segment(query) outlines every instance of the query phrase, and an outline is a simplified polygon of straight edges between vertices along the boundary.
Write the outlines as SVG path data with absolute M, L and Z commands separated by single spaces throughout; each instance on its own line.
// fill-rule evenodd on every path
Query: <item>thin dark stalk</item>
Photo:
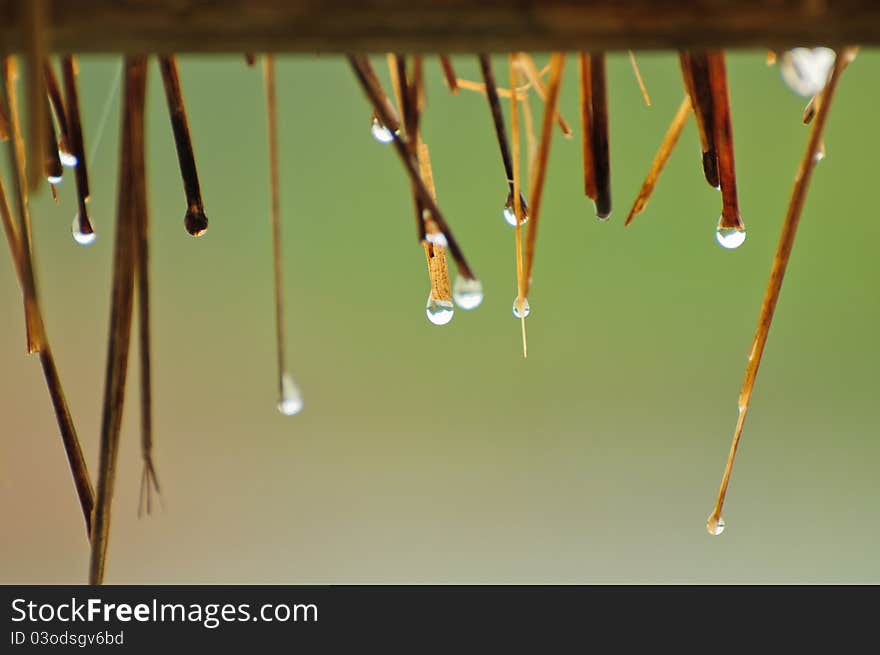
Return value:
M 135 222 L 141 200 L 144 196 L 143 179 L 137 179 L 133 171 L 143 170 L 144 146 L 143 121 L 146 81 L 146 56 L 136 56 L 125 59 L 125 87 L 122 123 L 117 221 L 114 256 L 110 322 L 100 444 L 99 469 L 90 558 L 89 582 L 94 585 L 103 583 L 119 442 L 131 332 L 133 295 Z
M 724 527 L 722 510 L 756 379 L 795 238 L 813 171 L 817 162 L 817 158 L 830 108 L 841 75 L 849 60 L 851 50 L 845 49 L 837 57 L 828 82 L 823 92 L 811 128 L 806 147 L 797 172 L 761 309 L 756 330 L 749 353 L 748 362 L 738 402 L 738 417 L 727 461 L 721 482 L 715 506 L 707 522 L 707 528 L 711 534 L 720 534 Z
M 509 191 L 507 206 L 514 202 L 514 171 L 508 144 L 507 135 L 497 86 L 489 55 L 481 52 L 478 57 L 485 86 L 487 98 L 500 151 Z M 528 207 L 523 197 L 518 200 L 524 210 L 521 216 L 528 217 Z M 518 102 L 514 88 L 514 103 Z
M 283 278 L 282 269 L 280 183 L 280 171 L 278 145 L 277 100 L 275 77 L 274 56 L 267 54 L 264 58 L 264 67 L 269 153 L 272 240 L 273 256 L 274 292 L 276 343 L 277 366 L 280 386 L 287 371 L 285 343 Z M 284 389 L 281 385 L 278 392 L 283 395 Z
M 24 276 L 22 282 L 25 316 L 27 353 L 31 354 L 39 352 L 44 340 L 43 327 L 38 304 L 35 277 L 32 265 L 32 245 L 31 224 L 26 177 L 25 148 L 21 132 L 16 85 L 17 71 L 17 64 L 13 57 L 4 58 L 3 71 L 6 106 L 10 120 L 10 168 L 13 174 L 16 205 L 19 222 L 17 229 L 19 250 Z
M 363 72 L 367 77 L 371 86 L 378 92 L 377 102 L 382 103 L 382 111 L 375 111 L 376 116 L 384 115 L 385 119 L 380 121 L 384 126 L 393 133 L 400 131 L 402 118 L 394 108 L 383 88 L 377 74 L 368 57 L 363 57 L 361 63 L 363 68 Z M 402 114 L 403 103 L 401 98 L 400 106 Z
M 446 84 L 452 94 L 457 94 L 459 90 L 458 81 L 450 59 L 447 55 L 438 55 Z
M 678 140 L 692 110 L 689 96 L 685 96 L 667 131 L 630 212 L 623 226 L 629 226 L 636 216 L 644 210 L 663 170 Z
M 709 185 L 715 188 L 719 187 L 719 179 L 715 140 L 714 119 L 712 104 L 712 95 L 709 79 L 707 53 L 700 51 L 688 52 L 683 50 L 680 54 L 680 63 L 685 88 L 690 97 L 696 120 L 701 143 L 702 157 L 701 162 L 705 178 Z
M 23 9 L 25 48 L 25 77 L 27 85 L 27 137 L 28 155 L 26 159 L 28 190 L 34 193 L 39 187 L 44 176 L 43 160 L 46 144 L 45 122 L 46 118 L 46 105 L 44 101 L 44 63 L 47 57 L 46 36 L 47 0 L 28 0 L 19 4 Z
M 450 229 L 432 196 L 424 183 L 419 172 L 417 161 L 410 153 L 410 149 L 407 139 L 396 132 L 392 132 L 396 151 L 402 162 L 411 181 L 416 187 L 424 205 L 430 212 L 440 230 L 446 238 L 449 250 L 455 260 L 460 274 L 466 279 L 476 279 Z M 371 81 L 367 72 L 365 63 L 366 57 L 362 55 L 348 55 L 349 62 L 362 89 L 382 122 L 387 125 L 391 118 L 382 102 L 383 93 Z
M 23 149 L 15 144 L 19 139 L 17 110 L 8 110 L 8 114 L 12 117 L 13 141 L 10 148 L 11 156 L 11 168 L 15 179 L 16 195 L 18 203 L 19 225 L 15 225 L 3 184 L 0 180 L 0 213 L 13 259 L 26 300 L 26 318 L 34 323 L 29 329 L 30 337 L 39 337 L 38 341 L 28 343 L 32 352 L 39 351 L 41 364 L 67 458 L 85 521 L 87 534 L 90 534 L 94 495 L 93 488 L 74 424 L 71 416 L 40 312 L 36 288 L 32 247 L 29 234 L 29 218 L 25 198 L 21 157 Z M 6 111 L 12 85 L 12 78 L 9 63 L 5 61 L 3 67 L 6 90 L 1 106 Z M 15 100 L 14 88 L 10 99 Z
M 58 79 L 51 61 L 47 58 L 45 65 L 44 75 L 46 82 L 46 89 L 58 129 L 58 146 L 59 152 L 66 161 L 67 166 L 75 163 L 75 156 L 72 149 L 65 107 Z
M 611 213 L 610 155 L 609 148 L 609 117 L 608 106 L 605 57 L 604 53 L 592 53 L 589 60 L 592 104 L 592 132 L 593 162 L 595 171 L 596 195 L 595 203 L 597 216 L 601 219 L 607 219 Z
M 593 142 L 592 91 L 590 53 L 580 52 L 578 58 L 579 66 L 580 100 L 583 169 L 584 173 L 584 191 L 586 196 L 595 201 L 597 196 L 595 173 L 595 168 L 593 160 Z
M 208 220 L 205 214 L 201 194 L 199 181 L 184 101 L 175 56 L 160 56 L 159 61 L 179 163 L 187 204 L 187 209 L 184 220 L 185 228 L 190 235 L 198 237 L 204 234 L 208 227 Z
M 79 100 L 77 86 L 77 64 L 73 55 L 66 55 L 61 59 L 62 74 L 65 96 L 65 113 L 67 124 L 69 144 L 77 161 L 75 171 L 78 200 L 77 230 L 82 235 L 94 235 L 94 229 L 87 211 L 86 203 L 90 196 L 88 173 L 81 119 L 79 108 Z
M 551 59 L 551 69 L 543 118 L 540 142 L 536 159 L 536 166 L 531 187 L 531 202 L 532 212 L 527 231 L 525 249 L 524 272 L 524 287 L 521 296 L 528 299 L 530 289 L 541 203 L 552 136 L 553 122 L 556 111 L 561 85 L 561 80 L 565 62 L 565 55 L 561 53 L 554 53 Z
M 44 94 L 39 100 L 46 105 L 44 114 L 46 122 L 46 136 L 44 140 L 45 145 L 44 164 L 43 172 L 52 186 L 54 193 L 54 185 L 61 182 L 63 174 L 63 168 L 59 153 L 58 143 L 56 137 L 55 126 L 50 112 L 48 106 L 48 100 Z
M 418 126 L 420 109 L 418 105 L 417 91 L 413 91 L 416 85 L 409 82 L 405 56 L 401 54 L 391 54 L 389 60 L 392 82 L 400 114 L 403 119 L 403 130 L 405 134 L 409 155 L 418 161 L 418 147 L 419 137 Z M 420 241 L 426 241 L 428 230 L 426 223 L 425 208 L 415 184 L 411 184 L 414 201 L 415 220 Z M 420 174 L 423 169 L 420 165 Z
M 707 55 L 710 86 L 712 93 L 712 105 L 714 129 L 714 141 L 717 155 L 718 173 L 722 197 L 722 215 L 719 227 L 743 230 L 744 226 L 739 213 L 735 168 L 730 103 L 724 55 L 722 51 L 710 51 Z
M 134 274 L 137 302 L 139 348 L 141 443 L 141 451 L 143 463 L 138 512 L 150 514 L 152 510 L 152 491 L 161 499 L 161 493 L 153 455 L 153 422 L 151 348 L 150 278 L 149 257 L 149 215 L 147 203 L 145 157 L 133 157 L 131 163 L 131 174 L 134 181 L 132 199 L 134 254 L 135 265 Z M 135 124 L 132 129 L 144 131 L 142 120 L 140 125 Z

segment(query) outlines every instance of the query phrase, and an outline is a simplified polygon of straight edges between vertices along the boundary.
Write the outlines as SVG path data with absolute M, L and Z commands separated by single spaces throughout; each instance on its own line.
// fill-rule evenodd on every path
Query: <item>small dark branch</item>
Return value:
M 417 163 L 410 153 L 410 148 L 406 139 L 396 132 L 392 132 L 395 149 L 399 156 L 413 185 L 415 185 L 424 205 L 430 212 L 437 225 L 446 238 L 449 250 L 456 262 L 460 274 L 464 277 L 470 279 L 476 279 L 450 229 L 432 196 L 426 186 L 420 175 Z M 361 87 L 383 124 L 388 125 L 392 119 L 382 101 L 382 91 L 371 84 L 365 63 L 366 57 L 362 55 L 348 55 L 349 62 Z
M 62 74 L 65 96 L 65 113 L 67 124 L 69 144 L 77 161 L 75 169 L 78 198 L 78 229 L 81 234 L 90 235 L 95 232 L 89 217 L 86 204 L 90 196 L 87 162 L 79 106 L 79 101 L 77 85 L 77 64 L 75 58 L 70 54 L 61 59 Z
M 459 90 L 457 78 L 450 59 L 447 55 L 438 55 L 446 84 L 452 94 L 457 94 Z
M 135 227 L 139 203 L 144 194 L 143 180 L 135 177 L 134 170 L 143 170 L 144 147 L 143 119 L 146 84 L 146 57 L 127 57 L 125 65 L 125 87 L 121 137 L 121 146 L 116 238 L 114 256 L 109 336 L 100 444 L 99 470 L 92 536 L 89 577 L 90 584 L 103 584 L 104 575 L 122 415 L 131 331 L 133 294 Z
M 694 111 L 701 144 L 702 156 L 701 163 L 706 181 L 714 188 L 719 188 L 718 166 L 716 150 L 712 93 L 709 77 L 707 56 L 705 52 L 680 52 L 680 62 L 684 85 L 689 96 Z
M 720 51 L 710 51 L 707 55 L 709 67 L 709 77 L 712 93 L 712 105 L 714 129 L 714 140 L 718 165 L 718 176 L 720 184 L 723 204 L 721 226 L 725 228 L 744 229 L 739 210 L 735 169 L 732 126 L 729 95 L 724 54 Z
M 173 56 L 161 56 L 159 61 L 179 163 L 187 204 L 187 209 L 184 221 L 186 229 L 191 236 L 201 236 L 207 229 L 209 223 L 204 211 L 187 116 L 176 61 Z
M 592 53 L 590 57 L 590 76 L 592 96 L 592 134 L 593 162 L 595 169 L 596 198 L 595 202 L 597 216 L 601 219 L 607 219 L 611 213 L 610 157 L 609 146 L 609 118 L 606 75 L 605 53 Z

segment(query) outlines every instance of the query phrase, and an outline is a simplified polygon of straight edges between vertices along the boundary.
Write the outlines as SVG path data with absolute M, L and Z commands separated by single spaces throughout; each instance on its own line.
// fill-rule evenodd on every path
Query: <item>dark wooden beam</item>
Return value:
M 876 0 L 348 0 L 49 0 L 48 43 L 57 52 L 324 52 L 441 52 L 655 49 L 706 46 L 723 48 L 858 44 L 880 44 L 880 2 Z M 0 0 L 0 47 L 6 51 L 21 50 L 25 40 L 18 9 L 29 0 Z

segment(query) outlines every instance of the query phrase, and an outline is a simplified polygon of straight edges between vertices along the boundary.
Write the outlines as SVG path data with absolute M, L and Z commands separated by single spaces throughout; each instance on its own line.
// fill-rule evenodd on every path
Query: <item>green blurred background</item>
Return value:
M 878 244 L 880 224 L 874 216 L 880 57 L 865 51 L 846 73 L 827 128 L 827 156 L 816 172 L 767 349 L 725 511 L 727 531 L 715 539 L 704 530 L 728 449 L 746 357 L 790 189 L 808 131 L 800 122 L 804 100 L 794 96 L 758 50 L 728 57 L 741 206 L 749 237 L 738 251 L 724 251 L 713 239 L 721 199 L 702 179 L 696 130 L 690 121 L 645 213 L 625 231 L 622 222 L 683 94 L 675 55 L 645 52 L 638 57 L 654 104 L 645 108 L 625 54 L 609 57 L 614 215 L 601 225 L 582 195 L 579 133 L 553 141 L 534 275 L 528 361 L 521 357 L 519 324 L 510 316 L 515 287 L 513 232 L 500 217 L 506 189 L 485 99 L 472 93 L 448 94 L 435 59 L 427 60 L 428 108 L 423 122 L 441 205 L 484 285 L 485 303 L 441 328 L 428 324 L 423 310 L 428 288 L 423 251 L 415 241 L 409 185 L 392 150 L 370 138 L 370 111 L 342 57 L 284 57 L 278 61 L 284 224 L 283 240 L 290 362 L 307 400 L 303 414 L 288 418 L 277 413 L 263 78 L 240 57 L 181 57 L 180 65 L 210 229 L 197 241 L 183 231 L 184 199 L 158 69 L 151 64 L 148 117 L 148 183 L 152 224 L 155 439 L 164 510 L 138 520 L 139 448 L 136 361 L 133 350 L 109 553 L 108 583 L 505 583 L 880 582 L 877 476 L 880 424 L 877 410 Z M 39 365 L 25 355 L 21 296 L 8 256 L 0 264 L 0 515 L 0 580 L 9 583 L 76 583 L 86 581 L 88 544 Z M 96 470 L 108 322 L 119 122 L 117 97 L 92 168 L 92 214 L 100 238 L 88 249 L 73 243 L 74 184 L 68 173 L 58 207 L 44 194 L 33 202 L 34 239 L 45 315 L 70 404 L 92 471 Z M 82 58 L 81 89 L 87 149 L 118 66 L 115 58 Z M 560 103 L 565 116 L 578 129 L 576 63 L 569 59 Z M 455 57 L 459 76 L 478 80 L 474 58 Z M 503 58 L 494 60 L 499 81 L 508 79 Z

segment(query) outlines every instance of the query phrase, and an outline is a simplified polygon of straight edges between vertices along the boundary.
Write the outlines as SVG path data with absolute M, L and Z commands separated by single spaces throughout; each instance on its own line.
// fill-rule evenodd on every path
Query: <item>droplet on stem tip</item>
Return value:
M 456 278 L 453 289 L 453 297 L 456 305 L 465 310 L 471 310 L 476 308 L 482 303 L 484 295 L 482 285 L 480 281 L 474 278 L 467 278 L 460 276 Z
M 288 372 L 284 372 L 281 376 L 280 381 L 280 395 L 277 407 L 279 412 L 286 416 L 290 416 L 298 414 L 303 408 L 304 404 L 302 395 L 300 389 Z
M 84 227 L 81 223 L 79 213 L 73 218 L 72 229 L 72 234 L 75 241 L 79 244 L 85 246 L 92 244 L 97 239 L 97 234 L 87 222 Z
M 528 299 L 524 297 L 522 304 L 522 311 L 520 311 L 519 300 L 517 296 L 513 302 L 512 312 L 515 318 L 519 319 L 524 318 L 529 316 L 530 312 L 530 307 Z
M 382 123 L 377 116 L 374 115 L 371 122 L 371 132 L 375 140 L 380 143 L 385 144 L 389 143 L 393 140 L 394 136 L 391 130 Z
M 746 229 L 737 227 L 727 227 L 719 224 L 716 231 L 716 239 L 719 244 L 726 249 L 735 249 L 741 246 L 744 242 L 746 238 Z
M 433 293 L 430 291 L 426 305 L 426 315 L 429 321 L 435 325 L 444 325 L 448 323 L 452 320 L 454 313 L 454 306 L 452 300 L 435 299 Z
M 706 526 L 710 535 L 717 536 L 722 534 L 726 525 L 723 517 L 717 516 L 713 513 L 708 518 Z
M 199 207 L 190 207 L 187 211 L 184 220 L 185 228 L 190 235 L 196 237 L 202 236 L 208 230 L 208 220 L 203 210 Z
M 512 227 L 516 227 L 517 223 L 514 200 L 512 190 L 508 195 L 506 202 L 503 209 L 503 217 L 506 223 Z M 529 218 L 528 211 L 525 201 L 521 195 L 520 199 L 521 203 L 522 220 L 519 225 L 523 225 L 528 222 Z

